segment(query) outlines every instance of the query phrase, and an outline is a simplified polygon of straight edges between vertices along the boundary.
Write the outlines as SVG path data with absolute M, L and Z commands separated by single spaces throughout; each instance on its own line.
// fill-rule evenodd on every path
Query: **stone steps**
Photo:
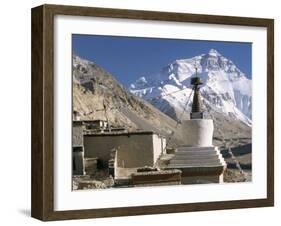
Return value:
M 216 163 L 206 163 L 202 164 L 170 164 L 167 168 L 179 169 L 182 168 L 203 168 L 218 167 L 222 167 L 222 164 L 220 163 L 214 164 Z
M 203 159 L 199 160 L 199 159 L 192 160 L 188 159 L 180 160 L 171 160 L 170 163 L 171 165 L 178 164 L 188 164 L 186 165 L 192 164 L 190 165 L 195 164 L 202 164 L 200 165 L 209 164 L 220 164 L 220 160 L 218 158 L 216 159 Z
M 180 155 L 174 155 L 176 156 L 172 159 L 207 159 L 205 158 L 210 159 L 215 159 L 219 158 L 218 154 L 216 153 L 211 153 L 207 155 L 201 154 L 197 155 L 199 154 L 192 154 L 182 155 L 184 154 Z
M 179 146 L 176 150 L 175 155 L 169 162 L 168 168 L 190 168 L 195 167 L 193 168 L 200 167 L 198 168 L 207 167 L 218 167 L 225 166 L 226 164 L 220 152 L 217 147 L 212 146 L 206 147 L 197 147 L 183 146 Z
M 218 155 L 216 151 L 214 150 L 210 151 L 206 152 L 207 151 L 201 152 L 183 152 L 185 151 L 177 152 L 176 151 L 175 156 L 187 156 L 194 157 L 192 156 L 196 157 L 199 156 L 197 157 L 204 156 L 216 156 Z
M 201 147 L 193 147 L 187 146 L 181 145 L 183 146 L 178 146 L 176 151 L 180 152 L 183 151 L 187 152 L 192 151 L 190 152 L 198 151 L 202 152 L 207 151 L 211 151 L 217 148 L 213 146 Z

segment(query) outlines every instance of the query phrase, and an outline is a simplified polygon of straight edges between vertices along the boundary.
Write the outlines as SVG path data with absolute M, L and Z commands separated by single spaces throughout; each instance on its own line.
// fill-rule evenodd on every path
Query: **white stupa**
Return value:
M 204 119 L 204 115 L 201 109 L 201 101 L 199 89 L 202 82 L 196 73 L 195 77 L 191 78 L 191 85 L 193 85 L 194 97 L 193 96 L 192 110 L 190 116 L 190 120 L 184 120 L 182 123 L 182 133 L 185 138 L 185 143 L 177 147 L 174 157 L 169 162 L 168 168 L 179 169 L 182 171 L 182 184 L 207 183 L 223 183 L 223 173 L 226 168 L 226 164 L 218 148 L 218 147 L 213 146 L 212 140 L 213 141 L 214 124 L 212 119 Z

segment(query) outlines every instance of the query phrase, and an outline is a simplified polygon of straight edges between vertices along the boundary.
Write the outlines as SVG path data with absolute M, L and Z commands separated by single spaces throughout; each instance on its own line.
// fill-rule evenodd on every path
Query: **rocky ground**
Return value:
M 244 173 L 245 174 L 241 174 L 239 170 L 237 169 L 235 161 L 231 157 L 227 149 L 222 150 L 221 152 L 227 164 L 227 169 L 225 172 L 224 177 L 224 181 L 227 182 L 242 182 L 246 181 L 248 182 L 252 180 L 252 147 L 251 143 L 243 145 L 231 149 L 233 154 L 240 165 Z
M 108 174 L 108 170 L 99 170 L 93 175 L 73 176 L 72 185 L 72 189 L 75 190 L 97 189 L 104 189 L 109 188 L 114 186 L 114 180 L 111 175 Z
M 239 182 L 251 182 L 252 180 L 252 174 L 251 170 L 244 170 L 244 172 L 242 175 L 238 169 L 229 169 L 228 167 L 224 173 L 224 182 L 228 183 Z

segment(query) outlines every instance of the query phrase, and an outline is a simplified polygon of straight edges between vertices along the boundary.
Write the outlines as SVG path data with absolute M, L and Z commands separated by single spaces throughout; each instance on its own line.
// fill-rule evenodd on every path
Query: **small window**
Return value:
M 73 152 L 82 152 L 83 151 L 82 147 L 73 147 Z

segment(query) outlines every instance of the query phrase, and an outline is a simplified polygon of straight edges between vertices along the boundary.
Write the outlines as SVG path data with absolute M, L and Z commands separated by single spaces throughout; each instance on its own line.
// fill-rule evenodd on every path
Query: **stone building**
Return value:
M 84 158 L 98 158 L 100 164 L 101 164 L 105 167 L 109 167 L 109 162 L 112 162 L 112 158 L 114 158 L 114 173 L 115 179 L 126 179 L 130 178 L 131 174 L 138 171 L 136 170 L 141 167 L 148 166 L 153 167 L 160 156 L 160 155 L 165 153 L 166 140 L 164 137 L 157 134 L 151 131 L 140 131 L 136 132 L 119 132 L 92 134 L 84 134 Z M 114 156 L 112 156 L 112 152 L 114 149 Z
M 85 129 L 90 130 L 104 131 L 104 130 L 108 128 L 108 124 L 106 120 L 83 120 L 83 122 Z

